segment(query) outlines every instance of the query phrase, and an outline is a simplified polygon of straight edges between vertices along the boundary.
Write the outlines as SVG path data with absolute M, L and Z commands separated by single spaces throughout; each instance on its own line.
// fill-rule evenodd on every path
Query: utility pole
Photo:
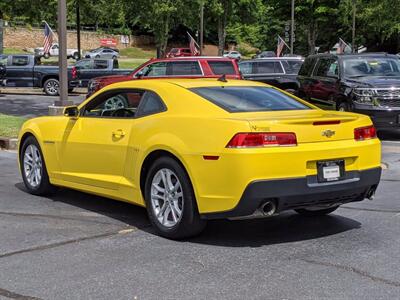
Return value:
M 81 58 L 81 44 L 80 27 L 80 7 L 79 0 L 76 0 L 76 17 L 77 35 L 77 44 L 78 56 L 78 60 L 82 59 Z
M 290 43 L 290 54 L 293 55 L 294 51 L 294 14 L 295 4 L 295 0 L 292 0 L 291 3 L 291 26 Z
M 353 0 L 352 2 L 353 6 L 352 13 L 353 11 L 352 22 L 352 53 L 355 53 L 356 51 L 355 39 L 355 35 L 356 17 L 356 0 Z
M 49 115 L 58 115 L 62 113 L 64 106 L 72 105 L 74 103 L 72 101 L 68 101 L 68 88 L 67 57 L 67 39 L 66 16 L 66 11 L 67 9 L 66 4 L 66 0 L 58 0 L 58 31 L 59 53 L 59 59 L 58 63 L 59 69 L 59 89 L 58 87 L 59 95 L 59 100 L 54 102 L 54 106 L 49 106 Z
M 204 26 L 204 1 L 201 1 L 200 12 L 200 55 L 204 54 L 203 53 L 203 44 Z

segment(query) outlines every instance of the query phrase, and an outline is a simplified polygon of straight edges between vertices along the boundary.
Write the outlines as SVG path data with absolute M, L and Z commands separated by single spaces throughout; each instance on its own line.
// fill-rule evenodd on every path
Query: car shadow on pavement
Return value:
M 236 221 L 224 220 L 209 222 L 205 230 L 201 236 L 191 239 L 190 242 L 220 246 L 233 247 L 257 247 L 269 245 L 316 239 L 337 234 L 351 230 L 357 229 L 361 227 L 361 223 L 352 219 L 335 214 L 318 217 L 305 217 L 292 212 L 285 212 L 280 215 L 269 218 Z
M 61 202 L 78 208 L 85 211 L 89 211 L 102 216 L 125 223 L 126 224 L 141 229 L 145 228 L 150 226 L 145 208 L 127 203 L 85 193 L 65 188 L 60 188 L 55 194 L 40 198 L 48 199 L 57 202 Z M 14 184 L 16 188 L 24 192 L 28 193 L 23 183 Z M 77 210 L 77 217 L 82 216 Z
M 185 240 L 186 242 L 231 247 L 244 247 L 249 246 L 254 247 L 307 240 L 320 238 L 359 228 L 361 227 L 361 223 L 351 219 L 336 214 L 320 217 L 304 217 L 291 212 L 286 212 L 280 215 L 270 218 L 234 221 L 226 220 L 217 220 L 209 221 L 203 233 L 197 237 Z M 51 196 L 44 197 L 53 201 L 60 202 L 116 220 L 137 228 L 150 234 L 156 234 L 149 222 L 145 208 L 130 204 L 65 188 L 61 188 L 58 192 Z M 14 185 L 21 191 L 27 192 L 22 182 Z M 81 215 L 78 211 L 77 216 Z

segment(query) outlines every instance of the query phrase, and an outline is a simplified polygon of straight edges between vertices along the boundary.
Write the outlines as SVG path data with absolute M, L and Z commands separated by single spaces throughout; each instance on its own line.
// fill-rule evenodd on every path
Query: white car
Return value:
M 241 59 L 241 55 L 240 52 L 236 51 L 224 51 L 224 52 L 223 56 L 226 57 L 234 59 L 239 60 Z
M 59 54 L 59 47 L 58 43 L 53 43 L 50 49 L 49 53 L 44 53 L 44 47 L 34 48 L 35 56 L 39 57 L 43 57 L 47 58 L 51 56 L 58 56 Z M 79 59 L 79 53 L 77 49 L 67 49 L 67 58 L 70 58 Z

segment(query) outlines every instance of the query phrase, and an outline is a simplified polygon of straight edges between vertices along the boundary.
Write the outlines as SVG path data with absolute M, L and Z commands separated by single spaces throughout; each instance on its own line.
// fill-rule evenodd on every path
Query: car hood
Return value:
M 352 78 L 347 79 L 355 86 L 363 86 L 370 87 L 383 88 L 396 87 L 400 87 L 400 76 L 368 76 L 364 77 Z

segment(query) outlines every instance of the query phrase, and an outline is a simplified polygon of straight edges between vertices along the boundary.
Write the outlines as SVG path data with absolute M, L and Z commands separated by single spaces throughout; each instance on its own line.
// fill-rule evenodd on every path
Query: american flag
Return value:
M 277 51 L 276 52 L 277 57 L 280 57 L 283 51 L 285 45 L 286 46 L 289 48 L 288 46 L 282 38 L 278 35 Z
M 48 22 L 45 22 L 44 35 L 44 44 L 43 49 L 44 47 L 44 52 L 45 54 L 50 52 L 50 49 L 53 42 L 53 32 L 50 27 L 47 23 Z
M 195 56 L 200 55 L 200 48 L 192 36 L 187 32 L 187 33 L 189 37 L 190 42 L 189 44 L 190 50 L 192 55 Z
M 344 53 L 347 46 L 349 46 L 342 40 L 344 39 L 339 38 L 338 46 L 337 51 L 338 54 L 342 54 Z

